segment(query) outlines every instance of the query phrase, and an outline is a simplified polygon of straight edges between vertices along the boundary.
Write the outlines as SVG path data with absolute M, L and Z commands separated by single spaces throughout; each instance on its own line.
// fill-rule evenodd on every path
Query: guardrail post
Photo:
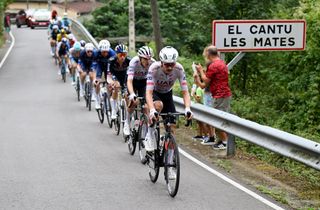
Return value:
M 227 156 L 230 157 L 234 156 L 235 154 L 236 145 L 235 144 L 235 136 L 231 134 L 228 134 L 228 138 L 227 149 Z

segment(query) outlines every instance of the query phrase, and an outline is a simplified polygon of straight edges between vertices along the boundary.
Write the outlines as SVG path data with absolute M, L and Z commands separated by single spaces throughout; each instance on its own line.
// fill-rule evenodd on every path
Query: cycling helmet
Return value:
M 138 53 L 137 53 L 139 57 L 143 57 L 144 58 L 149 59 L 153 57 L 153 52 L 151 48 L 147 46 L 145 46 L 141 47 L 138 51 Z
M 85 47 L 86 43 L 86 41 L 82 40 L 80 41 L 81 47 Z
M 68 39 L 75 40 L 75 38 L 73 34 L 68 34 L 67 37 Z
M 61 34 L 65 34 L 66 33 L 65 29 L 61 29 Z
M 116 46 L 115 49 L 116 53 L 127 53 L 128 51 L 128 47 L 126 45 L 120 44 Z
M 94 45 L 91 43 L 87 43 L 85 46 L 85 50 L 88 51 L 93 51 L 94 49 Z
M 81 44 L 78 42 L 76 42 L 73 46 L 74 50 L 76 51 L 80 51 L 81 49 Z
M 101 51 L 109 51 L 110 47 L 110 42 L 107 40 L 102 40 L 100 41 L 98 46 Z
M 68 41 L 67 38 L 66 39 L 65 37 L 61 39 L 61 41 L 63 44 L 67 44 Z
M 66 13 L 65 11 L 63 15 L 64 17 L 65 19 L 68 15 L 67 11 Z
M 175 63 L 177 61 L 179 54 L 178 56 L 178 51 L 174 48 L 170 46 L 167 46 L 165 47 L 160 51 L 159 56 L 160 60 L 164 63 Z
M 55 30 L 55 29 L 58 30 L 59 29 L 58 25 L 53 25 L 52 29 Z

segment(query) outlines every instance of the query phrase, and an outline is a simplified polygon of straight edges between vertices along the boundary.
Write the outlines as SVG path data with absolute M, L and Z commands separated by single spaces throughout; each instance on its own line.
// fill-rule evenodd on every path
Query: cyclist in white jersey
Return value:
M 172 113 L 176 112 L 173 100 L 172 88 L 176 80 L 179 80 L 185 106 L 185 115 L 190 114 L 189 121 L 192 117 L 192 113 L 190 109 L 190 95 L 189 95 L 187 83 L 183 66 L 180 63 L 176 62 L 178 57 L 178 53 L 176 49 L 170 46 L 166 46 L 160 51 L 159 56 L 161 61 L 155 62 L 151 65 L 148 72 L 146 94 L 146 99 L 149 111 L 150 122 L 157 120 L 158 116 L 158 112 L 166 113 L 170 112 Z M 155 128 L 149 126 L 147 134 L 145 140 L 145 149 L 148 151 L 153 151 L 156 145 L 153 133 Z M 170 119 L 171 124 L 173 133 L 175 130 L 175 119 Z
M 146 83 L 148 70 L 151 64 L 156 61 L 151 57 L 153 57 L 153 53 L 151 48 L 146 46 L 142 46 L 138 51 L 137 56 L 133 57 L 130 62 L 129 65 L 127 72 L 127 86 L 129 97 L 129 105 L 127 111 L 127 118 L 124 125 L 123 131 L 125 135 L 130 135 L 130 126 L 129 128 L 131 116 L 138 102 L 136 99 L 136 92 L 140 98 L 145 96 L 146 87 Z

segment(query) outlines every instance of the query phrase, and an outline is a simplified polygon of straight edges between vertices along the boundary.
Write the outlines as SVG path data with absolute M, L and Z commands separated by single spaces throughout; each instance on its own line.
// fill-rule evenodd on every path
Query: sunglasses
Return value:
M 118 53 L 117 56 L 120 57 L 126 57 L 127 55 L 127 53 Z
M 173 67 L 177 64 L 175 63 L 164 63 L 162 64 L 166 67 Z
M 90 51 L 85 51 L 88 53 L 92 53 L 94 51 L 88 50 Z

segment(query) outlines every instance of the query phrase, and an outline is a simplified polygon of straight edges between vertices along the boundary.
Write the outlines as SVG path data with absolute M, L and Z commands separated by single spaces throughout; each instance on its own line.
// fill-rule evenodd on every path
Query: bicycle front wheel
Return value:
M 77 78 L 76 88 L 77 98 L 79 102 L 80 100 L 80 83 L 79 78 Z
M 118 134 L 119 136 L 120 131 L 120 127 L 121 123 L 119 122 L 121 122 L 120 115 L 118 114 L 120 114 L 118 110 L 117 115 L 117 117 L 114 121 L 113 119 L 114 125 L 114 130 L 117 136 Z
M 180 163 L 178 146 L 177 145 L 175 139 L 172 135 L 170 135 L 168 141 L 165 142 L 164 160 L 165 162 L 164 166 L 165 176 L 168 192 L 171 197 L 175 197 L 178 191 L 180 178 Z
M 140 119 L 140 122 L 138 132 L 138 137 L 139 147 L 139 152 L 140 162 L 143 164 L 147 163 L 146 162 L 146 152 L 144 144 L 145 137 L 147 133 L 148 127 L 148 119 L 146 115 L 144 114 L 143 114 Z
M 109 98 L 107 93 L 105 93 L 104 96 L 104 100 L 105 112 L 107 120 L 109 127 L 109 128 L 113 128 L 112 127 L 113 123 L 112 125 L 111 114 L 111 107 L 110 98 Z
M 101 102 L 101 109 L 97 109 L 97 112 L 100 123 L 103 124 L 104 120 L 104 106 Z
M 149 167 L 149 176 L 150 180 L 154 183 L 157 181 L 159 174 L 160 169 L 159 162 L 160 162 L 159 159 L 160 159 L 159 150 L 157 149 L 152 152 L 146 152 L 147 162 L 147 163 Z M 155 130 L 155 137 L 157 140 L 156 142 L 160 142 L 158 140 L 157 138 L 158 138 L 157 130 Z

